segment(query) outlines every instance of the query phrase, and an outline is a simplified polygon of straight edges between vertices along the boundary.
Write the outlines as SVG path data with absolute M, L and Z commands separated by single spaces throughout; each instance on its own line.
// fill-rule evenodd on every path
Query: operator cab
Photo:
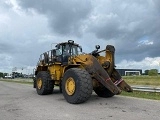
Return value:
M 38 61 L 41 61 L 37 64 L 41 63 L 44 64 L 51 64 L 57 62 L 59 62 L 63 64 L 64 65 L 68 64 L 68 61 L 69 57 L 74 56 L 81 54 L 82 50 L 81 45 L 80 47 L 77 43 L 76 45 L 73 40 L 68 40 L 68 42 L 66 42 L 60 43 L 55 46 L 55 49 L 53 49 L 44 53 L 40 55 L 40 60 Z
M 61 43 L 56 45 L 55 48 L 56 46 L 56 53 L 59 53 L 59 57 L 61 58 L 62 63 L 68 63 L 68 58 L 71 56 L 73 56 L 81 54 L 82 50 L 81 46 L 77 45 L 79 44 L 74 43 L 74 41 L 72 40 L 68 40 L 68 42 Z

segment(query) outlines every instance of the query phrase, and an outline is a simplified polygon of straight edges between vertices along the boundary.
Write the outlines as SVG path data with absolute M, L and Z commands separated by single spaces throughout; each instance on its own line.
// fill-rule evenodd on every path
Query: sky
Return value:
M 106 45 L 112 45 L 116 48 L 115 55 L 116 69 L 141 69 L 144 71 L 148 69 L 158 69 L 160 73 L 160 0 L 122 0 L 124 1 L 116 0 L 0 0 L 0 72 L 6 72 L 19 71 L 23 73 L 31 73 L 36 66 L 39 59 L 40 54 L 51 49 L 53 43 L 65 42 L 71 39 L 82 46 L 84 52 L 89 53 L 95 49 L 95 45 L 100 45 L 101 49 L 105 49 Z

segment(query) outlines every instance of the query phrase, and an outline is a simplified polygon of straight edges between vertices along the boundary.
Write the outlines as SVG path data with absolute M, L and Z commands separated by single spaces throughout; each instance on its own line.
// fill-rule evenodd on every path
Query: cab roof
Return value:
M 64 45 L 69 44 L 78 46 L 80 45 L 73 42 L 75 41 L 71 40 L 68 40 L 68 42 L 64 42 L 60 43 L 55 46 L 56 47 L 60 45 Z

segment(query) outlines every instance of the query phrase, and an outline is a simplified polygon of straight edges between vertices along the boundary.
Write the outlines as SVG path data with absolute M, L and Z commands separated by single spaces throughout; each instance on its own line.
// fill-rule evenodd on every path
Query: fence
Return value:
M 160 87 L 155 87 L 141 86 L 132 86 L 132 88 L 134 91 L 138 91 L 149 92 L 155 92 L 160 93 Z

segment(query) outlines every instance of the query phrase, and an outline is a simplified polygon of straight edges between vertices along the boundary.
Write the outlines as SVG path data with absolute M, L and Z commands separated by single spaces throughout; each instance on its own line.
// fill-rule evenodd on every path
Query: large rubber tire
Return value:
M 53 80 L 51 80 L 49 73 L 46 71 L 42 71 L 38 72 L 38 73 L 36 77 L 36 90 L 39 95 L 43 95 L 50 94 L 53 92 L 54 85 Z
M 36 78 L 33 78 L 33 88 L 36 88 Z
M 82 103 L 88 100 L 91 96 L 93 88 L 92 81 L 92 80 L 89 73 L 86 70 L 78 68 L 72 68 L 68 70 L 67 70 L 64 75 L 62 82 L 62 91 L 63 95 L 67 102 L 74 104 L 77 104 Z M 69 79 L 71 79 L 74 84 L 75 82 L 75 87 L 73 91 L 75 91 L 71 94 L 68 94 L 66 86 Z
M 51 80 L 51 77 L 49 81 L 48 79 L 48 93 L 46 94 L 52 94 L 54 89 L 54 82 L 55 81 Z
M 116 95 L 109 90 L 103 86 L 99 86 L 101 87 L 94 88 L 95 93 L 100 97 L 109 98 L 110 97 L 114 97 L 112 96 Z

